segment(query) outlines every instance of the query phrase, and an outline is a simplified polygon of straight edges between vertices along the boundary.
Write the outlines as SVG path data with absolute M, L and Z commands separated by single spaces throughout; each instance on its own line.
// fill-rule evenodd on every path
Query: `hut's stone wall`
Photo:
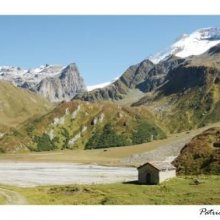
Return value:
M 176 170 L 166 170 L 164 171 L 160 171 L 159 174 L 159 183 L 160 183 L 168 179 L 172 178 L 176 176 Z

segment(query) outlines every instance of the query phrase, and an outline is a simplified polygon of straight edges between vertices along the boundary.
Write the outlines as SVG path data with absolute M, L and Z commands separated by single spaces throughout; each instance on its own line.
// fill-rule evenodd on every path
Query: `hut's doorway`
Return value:
M 151 184 L 151 175 L 152 174 L 148 173 L 146 175 L 146 184 Z

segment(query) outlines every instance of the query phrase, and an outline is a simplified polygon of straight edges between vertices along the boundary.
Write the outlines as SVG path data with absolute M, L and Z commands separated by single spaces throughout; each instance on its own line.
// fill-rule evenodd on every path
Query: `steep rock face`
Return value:
M 168 82 L 159 89 L 160 93 L 167 96 L 176 93 L 184 92 L 188 89 L 192 89 L 196 87 L 200 87 L 204 86 L 207 82 L 208 78 L 208 74 L 212 73 L 212 69 L 204 66 L 198 66 L 200 67 L 192 66 L 188 66 L 182 65 L 184 66 L 180 66 L 169 73 L 166 78 Z
M 54 102 L 58 102 L 64 100 L 68 101 L 68 100 L 72 99 L 75 95 L 82 92 L 86 90 L 86 88 L 83 80 L 80 76 L 79 72 L 75 64 L 71 64 L 64 69 L 63 69 L 61 73 L 54 77 L 46 78 L 42 80 L 36 89 L 36 92 Z
M 86 91 L 86 88 L 82 78 L 81 78 L 78 70 L 75 64 L 71 64 L 66 67 L 63 67 L 59 65 L 48 65 L 48 64 L 35 69 L 24 70 L 18 67 L 0 67 L 0 79 L 7 81 L 12 82 L 15 86 L 30 90 L 37 93 L 53 102 L 58 102 L 63 100 L 67 101 L 74 97 L 77 94 L 83 91 Z
M 145 93 L 153 91 L 159 87 L 164 84 L 164 83 L 167 79 L 167 75 L 170 71 L 174 69 L 182 63 L 184 62 L 184 59 L 178 58 L 174 56 L 170 56 L 168 59 L 154 66 L 150 71 L 146 72 L 145 71 L 145 76 L 143 81 L 141 82 L 143 83 L 138 84 L 137 87 L 138 88 Z

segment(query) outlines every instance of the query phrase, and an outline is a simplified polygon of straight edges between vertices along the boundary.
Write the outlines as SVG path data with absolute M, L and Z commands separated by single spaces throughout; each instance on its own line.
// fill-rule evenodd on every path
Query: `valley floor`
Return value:
M 157 186 L 138 185 L 135 181 L 137 180 L 137 170 L 132 166 L 137 166 L 149 160 L 167 160 L 176 156 L 184 145 L 194 136 L 211 127 L 219 127 L 220 123 L 216 123 L 209 126 L 194 130 L 171 135 L 166 140 L 160 140 L 140 145 L 105 149 L 91 150 L 81 150 L 46 152 L 36 153 L 36 152 L 12 154 L 0 154 L 0 168 L 1 172 L 0 177 L 0 204 L 220 204 L 220 176 L 200 176 L 201 184 L 197 185 L 193 185 L 193 177 L 178 177 Z M 83 163 L 78 168 L 69 172 L 78 163 Z M 26 186 L 26 188 L 20 186 Z
M 125 204 L 134 205 L 138 204 L 147 205 L 192 205 L 196 204 L 199 205 L 220 204 L 220 176 L 199 176 L 200 184 L 195 186 L 193 183 L 193 177 L 187 176 L 186 177 L 182 176 L 170 180 L 159 185 L 150 186 L 148 185 L 139 185 L 134 182 L 111 184 L 87 185 L 76 185 L 54 186 L 45 186 L 30 188 L 21 188 L 9 186 L 0 186 L 0 195 L 5 197 L 0 200 L 0 204 L 22 204 L 51 205 L 55 204 L 72 205 L 78 205 L 82 204 L 87 205 L 116 205 Z M 14 197 L 3 195 L 1 192 L 13 193 Z M 20 203 L 16 203 L 16 201 L 20 201 Z

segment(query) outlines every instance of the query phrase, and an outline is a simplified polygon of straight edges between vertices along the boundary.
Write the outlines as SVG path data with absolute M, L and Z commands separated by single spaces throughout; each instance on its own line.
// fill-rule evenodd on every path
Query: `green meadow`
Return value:
M 158 185 L 139 185 L 135 182 L 127 183 L 107 184 L 81 185 L 48 186 L 44 186 L 29 188 L 21 188 L 9 186 L 1 186 L 0 193 L 2 188 L 15 192 L 26 200 L 26 204 L 43 205 L 118 205 L 191 205 L 209 205 L 220 204 L 220 176 L 213 176 L 203 175 L 198 177 L 188 176 L 181 176 L 170 180 Z M 197 185 L 193 181 L 196 178 L 201 182 Z M 7 201 L 0 197 L 1 204 Z

